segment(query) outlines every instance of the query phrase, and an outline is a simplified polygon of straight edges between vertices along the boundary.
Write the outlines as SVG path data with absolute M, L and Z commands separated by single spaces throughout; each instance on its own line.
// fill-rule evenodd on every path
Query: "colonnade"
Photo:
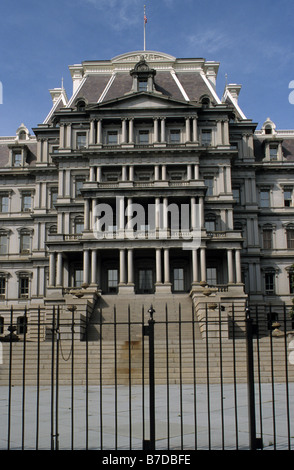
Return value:
M 83 249 L 83 280 L 84 284 L 101 285 L 101 254 L 99 249 Z M 171 286 L 170 271 L 170 247 L 159 247 L 151 250 L 153 258 L 155 250 L 155 287 L 160 285 Z M 134 260 L 134 254 L 135 248 L 123 248 L 118 249 L 119 255 L 118 267 L 119 273 L 119 286 L 134 286 L 135 279 L 134 278 L 135 269 Z M 201 246 L 190 251 L 191 261 L 191 273 L 192 285 L 206 280 L 206 268 L 207 246 Z M 55 286 L 60 287 L 64 286 L 63 267 L 64 258 L 62 252 L 50 252 L 49 279 L 49 286 Z M 241 283 L 241 266 L 240 249 L 235 249 L 227 248 L 227 284 Z
M 135 130 L 134 117 L 122 118 L 120 127 L 120 140 L 119 144 L 134 144 L 136 140 Z M 153 136 L 152 143 L 167 143 L 167 134 L 166 117 L 154 116 L 152 119 L 153 124 L 151 128 Z M 103 119 L 91 119 L 88 131 L 88 141 L 89 145 L 103 145 Z M 182 142 L 189 142 L 198 143 L 197 115 L 185 117 L 184 137 Z M 69 123 L 60 123 L 60 143 L 59 147 L 63 149 L 72 147 L 72 123 L 68 122 Z
M 147 206 L 149 206 L 147 216 L 144 220 L 152 221 L 151 226 L 157 231 L 161 229 L 173 228 L 168 226 L 168 213 L 178 218 L 177 230 L 181 229 L 182 224 L 180 211 L 188 208 L 183 204 L 170 202 L 169 197 L 154 197 L 154 203 L 148 202 Z M 116 226 L 119 234 L 123 234 L 133 215 L 132 208 L 134 198 L 118 196 L 114 199 L 115 211 L 111 208 L 113 215 L 113 226 Z M 188 220 L 185 220 L 185 230 L 200 230 L 204 225 L 204 196 L 195 197 L 191 195 L 189 203 L 189 214 L 187 210 L 185 214 Z M 84 231 L 94 230 L 94 222 L 95 208 L 101 203 L 103 203 L 103 199 L 94 198 L 90 199 L 85 198 L 84 203 Z M 142 211 L 147 209 L 142 203 Z M 154 220 L 149 219 L 154 215 Z M 145 202 L 141 197 L 140 201 Z M 115 213 L 115 221 L 114 218 L 114 211 Z

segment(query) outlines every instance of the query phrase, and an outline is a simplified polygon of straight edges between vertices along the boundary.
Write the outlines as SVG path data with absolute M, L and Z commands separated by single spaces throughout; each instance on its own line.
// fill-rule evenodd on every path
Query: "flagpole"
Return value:
M 146 7 L 144 4 L 144 52 L 146 49 L 146 24 L 147 20 L 146 15 Z

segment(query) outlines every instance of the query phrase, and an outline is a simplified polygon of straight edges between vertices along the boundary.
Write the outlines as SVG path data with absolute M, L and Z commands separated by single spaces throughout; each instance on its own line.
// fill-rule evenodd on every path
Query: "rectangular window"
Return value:
M 210 129 L 203 129 L 201 133 L 201 142 L 203 146 L 207 146 L 211 145 L 212 141 L 212 133 Z
M 269 147 L 270 153 L 270 160 L 277 160 L 278 156 L 278 146 L 276 145 L 270 145 L 270 149 Z
M 240 189 L 238 188 L 233 188 L 232 193 L 233 191 L 233 197 L 237 204 L 240 204 Z
M 27 318 L 23 316 L 21 316 L 17 318 L 17 334 L 22 335 L 26 333 L 27 331 Z
M 184 269 L 182 268 L 175 268 L 173 272 L 174 274 L 174 290 L 177 291 L 184 291 Z
M 74 287 L 80 288 L 82 286 L 83 282 L 83 269 L 81 268 L 75 268 L 74 273 Z
M 51 189 L 50 198 L 50 206 L 53 210 L 55 207 L 55 205 L 57 201 L 58 195 L 58 190 L 57 188 L 53 188 Z
M 107 134 L 107 142 L 108 144 L 112 144 L 114 145 L 118 143 L 118 135 L 117 131 L 108 131 Z
M 21 235 L 20 246 L 20 252 L 23 253 L 29 253 L 30 251 L 30 234 L 23 234 Z
M 269 190 L 261 190 L 260 193 L 260 207 L 270 207 L 270 194 Z
M 108 269 L 108 291 L 111 292 L 115 292 L 117 291 L 118 281 L 118 270 L 116 269 Z
M 144 144 L 148 144 L 149 142 L 149 131 L 147 130 L 140 130 L 139 133 L 139 143 Z
M 213 286 L 217 284 L 217 269 L 214 267 L 208 267 L 206 270 L 207 279 L 206 280 L 208 284 L 209 285 Z
M 6 280 L 4 276 L 0 276 L 0 297 L 1 299 L 5 298 L 6 290 Z
M 291 207 L 292 205 L 292 189 L 285 189 L 284 192 L 284 206 L 287 207 Z
M 0 235 L 0 255 L 7 254 L 8 252 L 8 236 L 4 234 L 2 235 Z
M 13 152 L 13 158 L 12 162 L 14 167 L 18 167 L 22 166 L 22 154 L 20 153 L 15 152 L 14 154 Z
M 27 277 L 20 277 L 19 280 L 19 297 L 22 298 L 28 298 L 29 296 L 29 278 Z
M 148 82 L 147 79 L 139 79 L 138 82 L 138 90 L 139 92 L 146 91 L 147 91 L 148 86 Z
M 215 221 L 213 220 L 209 220 L 205 221 L 205 227 L 208 232 L 214 231 L 216 230 Z
M 274 273 L 266 273 L 265 276 L 265 290 L 266 294 L 274 294 Z
M 287 248 L 290 249 L 294 249 L 294 229 L 288 229 L 287 232 Z
M 289 275 L 289 290 L 290 294 L 293 294 L 294 292 L 294 272 L 290 272 Z
M 75 179 L 75 196 L 77 197 L 81 197 L 82 195 L 81 190 L 85 181 L 85 178 L 83 177 L 79 177 Z
M 179 143 L 180 141 L 180 130 L 173 129 L 171 130 L 170 131 L 170 142 L 173 143 Z
M 212 196 L 213 194 L 213 189 L 214 181 L 213 177 L 207 177 L 209 178 L 205 178 L 204 182 L 207 187 L 206 197 L 207 196 Z
M 84 225 L 83 221 L 76 221 L 75 224 L 75 234 L 80 234 L 82 233 L 84 229 Z
M 76 147 L 77 149 L 81 149 L 86 147 L 86 133 L 77 133 L 76 140 Z
M 0 195 L 0 212 L 3 213 L 8 213 L 9 209 L 9 196 L 4 194 L 2 195 Z
M 272 229 L 264 229 L 263 232 L 263 249 L 272 249 Z
M 32 198 L 30 193 L 24 193 L 22 196 L 22 211 L 25 212 L 31 211 L 32 205 Z
M 153 288 L 152 271 L 153 270 L 147 269 L 142 269 L 144 270 L 139 270 L 139 288 L 140 292 L 145 293 L 151 292 Z

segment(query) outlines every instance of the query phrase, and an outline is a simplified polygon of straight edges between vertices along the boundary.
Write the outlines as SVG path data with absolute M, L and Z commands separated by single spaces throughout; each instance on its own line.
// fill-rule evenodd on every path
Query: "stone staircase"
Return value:
M 112 340 L 106 339 L 102 341 L 76 341 L 72 342 L 68 339 L 63 339 L 62 334 L 59 341 L 58 370 L 58 385 L 98 385 L 119 385 L 142 384 L 144 374 L 144 383 L 148 385 L 148 338 L 144 342 L 139 339 L 129 341 L 118 338 L 116 345 Z M 193 383 L 196 376 L 196 383 L 231 383 L 235 382 L 244 383 L 247 379 L 246 352 L 246 340 L 238 339 L 235 343 L 227 338 L 220 343 L 216 338 L 209 342 L 207 355 L 207 344 L 206 340 L 198 338 L 193 342 L 189 339 L 183 339 L 180 343 L 177 337 L 167 339 L 164 337 L 155 339 L 155 384 L 166 384 Z M 25 377 L 25 385 L 36 385 L 38 370 L 40 385 L 50 386 L 51 382 L 52 360 L 52 344 L 48 342 L 42 342 L 38 353 L 38 344 L 34 342 L 27 342 L 24 348 L 24 342 L 12 343 L 12 359 L 10 363 L 9 343 L 1 343 L 2 351 L 2 362 L 0 366 L 0 386 L 9 384 L 9 370 L 11 366 L 11 382 L 12 386 L 23 385 L 23 377 Z M 259 339 L 259 349 L 260 365 L 259 370 L 261 382 L 270 382 L 273 374 L 275 383 L 285 382 L 285 368 L 287 364 L 289 381 L 294 381 L 294 365 L 289 363 L 283 337 L 273 338 L 273 354 L 271 354 L 270 338 Z M 54 359 L 54 383 L 56 383 L 57 352 L 55 342 Z M 257 345 L 255 343 L 255 363 L 256 381 L 258 381 Z M 25 372 L 23 376 L 23 364 L 25 364 Z M 273 356 L 273 369 L 271 358 Z
M 88 340 L 100 340 L 100 323 L 102 323 L 102 336 L 104 340 L 114 340 L 114 322 L 116 319 L 116 336 L 117 340 L 134 341 L 142 341 L 142 325 L 147 325 L 150 317 L 148 310 L 152 306 L 155 311 L 153 317 L 156 323 L 155 334 L 155 338 L 162 338 L 166 333 L 166 319 L 168 322 L 168 334 L 171 338 L 178 335 L 181 327 L 181 337 L 184 339 L 192 339 L 191 329 L 192 313 L 192 302 L 190 297 L 186 294 L 154 295 L 137 295 L 103 296 L 99 299 L 91 316 L 88 332 Z M 195 336 L 200 339 L 200 332 L 199 328 L 195 328 Z M 181 318 L 181 326 L 178 325 Z
M 164 384 L 195 383 L 230 383 L 247 381 L 246 344 L 244 335 L 238 335 L 235 341 L 222 329 L 225 334 L 219 338 L 217 321 L 210 329 L 212 336 L 200 333 L 198 317 L 192 324 L 192 298 L 185 294 L 162 296 L 158 295 L 142 295 L 98 296 L 91 312 L 87 333 L 87 338 L 81 334 L 81 329 L 78 323 L 79 316 L 76 317 L 74 341 L 72 339 L 70 316 L 60 330 L 60 335 L 54 340 L 54 355 L 52 361 L 52 337 L 39 343 L 28 336 L 27 341 L 12 342 L 12 355 L 10 361 L 10 343 L 0 342 L 0 385 L 8 385 L 11 371 L 11 385 L 36 385 L 38 379 L 40 385 L 50 386 L 53 377 L 55 384 L 58 364 L 58 384 L 63 385 L 115 385 L 127 385 L 148 383 L 149 375 L 149 337 L 144 335 L 143 326 L 147 325 L 150 317 L 148 310 L 152 304 L 154 310 L 155 330 L 155 384 Z M 294 365 L 289 362 L 290 347 L 285 351 L 284 335 L 271 338 L 263 336 L 258 343 L 254 339 L 256 380 L 259 380 L 258 371 L 262 382 L 270 382 L 273 376 L 275 382 L 285 382 L 286 370 L 290 381 L 294 381 Z M 229 319 L 225 311 L 224 324 Z M 258 370 L 257 357 L 260 357 L 260 366 Z M 59 353 L 57 358 L 57 346 Z

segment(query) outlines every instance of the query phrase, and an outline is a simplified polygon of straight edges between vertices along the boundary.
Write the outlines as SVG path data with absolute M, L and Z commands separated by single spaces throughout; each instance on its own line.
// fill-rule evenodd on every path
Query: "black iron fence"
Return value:
M 74 307 L 67 316 L 59 307 L 52 308 L 51 317 L 45 317 L 40 308 L 33 319 L 25 312 L 20 324 L 11 309 L 8 334 L 2 334 L 0 345 L 0 449 L 78 449 L 117 450 L 154 449 L 158 450 L 239 449 L 292 449 L 293 442 L 294 358 L 294 335 L 292 321 L 285 306 L 279 310 L 252 308 L 235 317 L 233 305 L 229 314 L 218 305 L 211 310 L 206 305 L 201 320 L 194 310 L 183 315 L 180 304 L 175 315 L 166 309 L 162 312 L 142 308 L 142 312 L 121 312 L 114 308 L 111 314 L 100 309 L 95 316 L 80 318 Z

